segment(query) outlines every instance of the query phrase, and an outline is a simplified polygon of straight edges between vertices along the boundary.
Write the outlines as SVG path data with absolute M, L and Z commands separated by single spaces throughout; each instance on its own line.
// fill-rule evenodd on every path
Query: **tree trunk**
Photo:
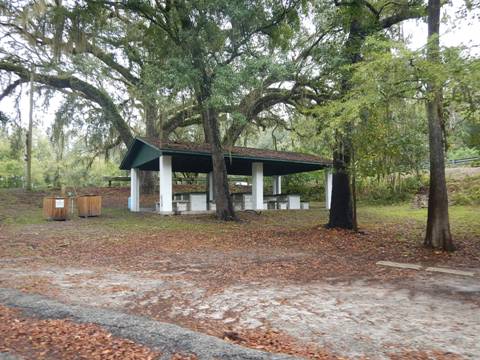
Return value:
M 451 251 L 455 250 L 453 243 L 449 225 L 448 202 L 448 198 L 445 175 L 444 146 L 443 128 L 442 89 L 441 85 L 430 79 L 427 84 L 427 92 L 428 98 L 426 106 L 429 130 L 430 173 L 428 209 L 428 214 L 426 234 L 424 245 L 427 247 Z M 433 63 L 440 61 L 439 52 L 439 42 L 440 8 L 441 10 L 440 0 L 429 0 L 428 7 L 428 32 L 427 59 Z
M 331 207 L 329 215 L 329 221 L 326 227 L 330 228 L 354 229 L 353 218 L 352 198 L 350 188 L 350 183 L 348 173 L 347 165 L 349 161 L 348 151 L 338 146 L 338 150 L 334 152 L 333 165 L 334 169 L 332 181 L 332 190 Z
M 347 124 L 345 133 L 341 134 L 337 133 L 336 147 L 333 154 L 334 169 L 332 185 L 332 191 L 331 206 L 329 220 L 327 227 L 332 228 L 357 229 L 357 224 L 356 207 L 352 206 L 357 202 L 352 199 L 352 187 L 356 186 L 355 182 L 350 182 L 349 169 L 350 171 L 350 155 L 352 151 L 352 124 Z M 346 65 L 351 65 L 361 61 L 361 48 L 366 35 L 361 25 L 361 14 L 358 10 L 351 20 L 349 28 L 349 35 L 344 46 L 343 54 Z M 351 74 L 351 70 L 349 69 L 342 75 L 341 86 L 343 95 L 347 94 L 351 87 L 350 82 Z M 357 194 L 354 189 L 353 194 Z
M 207 142 L 211 144 L 213 172 L 213 183 L 216 208 L 216 214 L 217 218 L 225 221 L 238 220 L 234 211 L 233 204 L 229 191 L 227 173 L 223 149 L 220 140 L 220 136 L 218 126 L 218 122 L 215 111 L 207 107 L 207 108 L 202 109 L 202 117 L 205 134 Z
M 148 99 L 144 101 L 145 124 L 146 126 L 146 136 L 155 139 L 159 138 L 159 133 L 157 129 L 156 123 L 157 119 L 157 109 L 155 103 Z M 144 171 L 140 173 L 141 179 L 141 193 L 146 194 L 150 194 L 154 193 L 155 189 L 155 185 L 157 182 L 154 172 L 150 171 Z
M 32 189 L 32 174 L 31 170 L 32 160 L 32 153 L 33 131 L 33 102 L 34 80 L 34 73 L 35 69 L 33 64 L 31 68 L 30 78 L 30 82 L 29 105 L 29 122 L 27 135 L 26 140 L 26 190 L 31 191 Z
M 199 40 L 193 44 L 190 50 L 192 55 L 194 67 L 201 72 L 201 76 L 196 84 L 195 91 L 198 104 L 201 110 L 201 114 L 205 137 L 206 142 L 211 145 L 212 166 L 213 178 L 213 188 L 216 207 L 216 215 L 218 219 L 228 221 L 237 220 L 229 190 L 227 172 L 223 149 L 221 142 L 218 121 L 217 112 L 208 102 L 211 96 L 212 76 L 211 71 L 207 69 L 205 62 L 206 56 L 203 52 Z M 185 23 L 190 29 L 191 23 L 187 18 Z
M 147 137 L 158 138 L 159 136 L 159 132 L 157 128 L 157 118 L 158 114 L 156 105 L 154 101 L 149 100 L 145 100 L 144 105 L 145 118 L 146 130 L 146 135 Z
M 352 202 L 352 220 L 353 230 L 358 233 L 357 211 L 357 182 L 356 178 L 355 157 L 355 153 L 352 146 L 351 153 L 351 180 Z

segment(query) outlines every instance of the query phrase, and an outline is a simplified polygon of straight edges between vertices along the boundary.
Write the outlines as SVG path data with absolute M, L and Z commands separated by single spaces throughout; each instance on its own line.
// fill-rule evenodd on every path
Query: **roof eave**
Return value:
M 289 163 L 306 164 L 318 165 L 326 167 L 333 165 L 327 162 L 317 161 L 306 161 L 298 160 L 282 159 L 267 157 L 258 157 L 245 155 L 231 154 L 225 153 L 224 156 L 225 158 L 229 158 L 251 160 L 264 161 Z M 163 153 L 168 154 L 177 154 L 194 155 L 211 156 L 211 153 L 202 151 L 184 150 L 170 149 L 166 148 L 164 149 L 156 147 L 158 149 Z M 148 145 L 152 146 L 151 144 Z
M 131 167 L 128 161 L 130 160 L 130 156 L 137 142 L 140 142 L 165 154 L 179 154 L 190 155 L 211 156 L 210 152 L 203 151 L 171 149 L 159 147 L 140 137 L 135 137 L 131 143 L 128 150 L 121 163 L 119 168 L 122 170 L 129 170 Z M 223 157 L 228 158 L 264 162 L 290 163 L 308 165 L 313 165 L 320 166 L 324 168 L 328 167 L 332 167 L 332 163 L 324 161 L 291 160 L 287 159 L 281 159 L 269 157 L 258 157 L 246 155 L 242 155 L 225 153 Z
M 128 148 L 127 152 L 123 158 L 119 167 L 121 171 L 122 170 L 128 170 L 130 169 L 126 167 L 127 158 L 128 159 L 137 140 L 140 140 L 136 138 L 134 138 L 129 145 Z

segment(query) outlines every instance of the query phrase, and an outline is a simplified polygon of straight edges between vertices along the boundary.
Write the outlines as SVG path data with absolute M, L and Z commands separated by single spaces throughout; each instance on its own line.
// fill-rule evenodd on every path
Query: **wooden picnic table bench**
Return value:
M 130 181 L 130 177 L 128 176 L 105 176 L 104 175 L 103 180 L 108 181 L 108 187 L 111 187 L 112 182 L 115 181 Z

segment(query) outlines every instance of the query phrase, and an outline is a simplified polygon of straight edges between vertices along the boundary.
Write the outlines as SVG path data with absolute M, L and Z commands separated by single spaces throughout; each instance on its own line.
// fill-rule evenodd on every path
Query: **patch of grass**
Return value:
M 102 217 L 85 219 L 79 218 L 75 215 L 71 216 L 70 223 L 80 230 L 86 227 L 96 229 L 100 232 L 114 233 L 119 232 L 140 234 L 150 232 L 160 232 L 164 230 L 219 234 L 246 229 L 251 230 L 292 230 L 309 228 L 325 224 L 328 220 L 328 213 L 321 202 L 311 202 L 311 211 L 267 211 L 257 215 L 252 212 L 242 212 L 238 213 L 241 222 L 222 222 L 214 219 L 213 215 L 183 216 L 163 216 L 153 213 L 131 213 L 127 209 L 113 208 L 102 208 Z M 45 224 L 40 204 L 43 193 L 28 193 L 18 190 L 0 190 L 0 222 L 14 228 L 20 228 L 26 225 Z M 391 205 L 376 205 L 361 203 L 358 208 L 359 226 L 366 228 L 383 224 L 397 224 L 404 227 L 413 226 L 418 230 L 423 229 L 426 223 L 427 209 L 414 209 L 407 203 Z M 450 206 L 450 217 L 453 234 L 462 234 L 474 236 L 480 236 L 480 206 L 461 206 Z M 55 231 L 55 227 L 50 226 L 48 231 Z
M 0 223 L 11 225 L 18 225 L 37 224 L 43 222 L 42 211 L 39 205 L 40 198 L 38 193 L 27 193 L 22 190 L 0 189 Z
M 149 230 L 153 231 L 160 230 L 213 231 L 221 225 L 208 216 L 195 217 L 193 216 L 164 216 L 154 213 L 133 213 L 125 209 L 103 209 L 102 217 L 96 218 L 91 218 L 92 223 L 97 223 L 102 226 L 126 232 L 144 231 Z M 229 223 L 221 224 L 222 227 L 228 227 Z
M 403 203 L 405 204 L 385 205 L 377 205 L 365 204 L 359 205 L 358 210 L 359 221 L 365 220 L 369 223 L 372 222 L 376 223 L 379 222 L 396 223 L 406 219 L 420 221 L 426 220 L 427 213 L 427 209 L 414 209 L 409 204 Z
M 132 213 L 127 210 L 121 209 L 104 209 L 103 216 L 96 219 L 88 219 L 92 225 L 96 224 L 105 228 L 118 230 L 124 232 L 152 232 L 166 230 L 183 231 L 218 234 L 227 233 L 244 229 L 249 230 L 265 230 L 266 228 L 291 230 L 309 228 L 315 225 L 323 224 L 327 221 L 328 215 L 326 209 L 315 209 L 307 212 L 303 211 L 265 211 L 258 215 L 253 212 L 237 212 L 240 222 L 223 222 L 215 219 L 213 215 L 203 215 L 167 216 L 163 216 L 153 213 Z
M 22 211 L 17 211 L 11 216 L 7 214 L 0 214 L 3 219 L 2 222 L 7 225 L 20 225 L 39 224 L 44 222 L 45 220 L 43 217 L 41 209 L 37 210 L 26 209 Z
M 392 224 L 404 224 L 406 220 L 414 221 L 419 224 L 426 224 L 427 218 L 427 209 L 414 209 L 408 204 L 400 204 L 398 205 L 381 206 L 363 205 L 359 206 L 359 222 L 367 224 L 387 223 Z M 449 207 L 449 214 L 452 231 L 458 234 L 470 234 L 474 236 L 480 236 L 480 207 L 476 206 L 462 206 L 458 205 Z

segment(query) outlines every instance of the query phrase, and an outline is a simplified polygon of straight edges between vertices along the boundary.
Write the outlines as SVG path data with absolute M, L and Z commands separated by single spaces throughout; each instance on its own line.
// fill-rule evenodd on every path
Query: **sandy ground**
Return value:
M 393 354 L 401 354 L 393 359 L 480 359 L 480 238 L 477 208 L 461 208 L 452 227 L 458 251 L 449 254 L 428 250 L 420 245 L 425 224 L 414 217 L 424 210 L 398 209 L 402 212 L 412 211 L 412 217 L 382 217 L 376 212 L 363 220 L 362 233 L 324 229 L 327 212 L 319 208 L 303 212 L 249 213 L 241 214 L 242 223 L 223 224 L 208 216 L 163 218 L 152 214 L 132 214 L 114 207 L 124 203 L 123 192 L 108 189 L 113 193 L 106 198 L 110 204 L 102 217 L 87 219 L 74 218 L 65 222 L 48 222 L 40 219 L 39 196 L 33 198 L 21 192 L 0 194 L 0 241 L 0 287 L 16 289 L 26 293 L 43 295 L 65 303 L 87 305 L 124 312 L 178 325 L 254 348 L 260 344 L 264 350 L 309 356 L 310 351 L 302 351 L 313 343 L 329 356 L 315 359 L 337 359 L 329 354 L 355 359 L 391 359 Z M 380 260 L 420 263 L 425 266 L 440 266 L 475 271 L 476 277 L 470 277 L 393 269 L 374 265 Z M 231 338 L 227 333 L 239 334 L 241 340 Z M 272 345 L 272 334 L 278 334 L 277 343 Z
M 480 279 L 440 274 L 419 274 L 407 281 L 377 281 L 369 280 L 339 281 L 332 279 L 301 284 L 268 281 L 236 284 L 215 292 L 210 291 L 201 284 L 183 277 L 196 268 L 187 268 L 173 272 L 139 272 L 111 271 L 101 268 L 64 268 L 49 266 L 31 268 L 5 265 L 0 271 L 0 285 L 17 287 L 47 284 L 52 296 L 66 302 L 93 305 L 146 314 L 171 322 L 184 322 L 189 319 L 206 326 L 221 324 L 234 330 L 249 329 L 278 329 L 306 343 L 315 343 L 326 348 L 339 355 L 355 358 L 365 356 L 371 359 L 383 359 L 399 350 L 437 350 L 458 355 L 466 359 L 480 359 L 480 309 L 478 301 L 480 296 Z

